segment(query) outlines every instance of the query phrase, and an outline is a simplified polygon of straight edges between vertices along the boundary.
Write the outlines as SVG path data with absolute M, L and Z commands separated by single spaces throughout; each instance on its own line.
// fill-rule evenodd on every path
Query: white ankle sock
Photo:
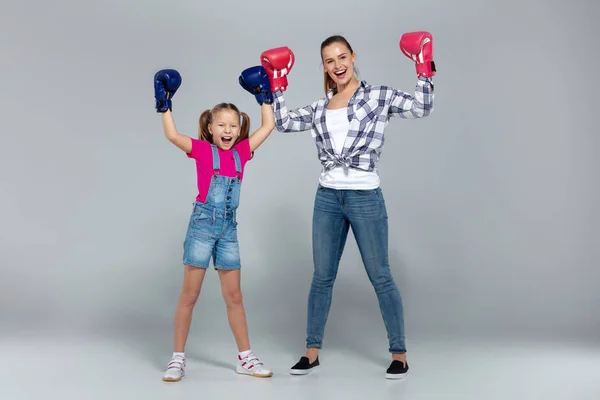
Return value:
M 253 352 L 252 351 L 251 349 L 241 352 L 238 353 L 238 354 L 242 359 L 246 357 Z
M 178 357 L 181 358 L 185 358 L 185 353 L 183 352 L 173 352 L 172 358 Z

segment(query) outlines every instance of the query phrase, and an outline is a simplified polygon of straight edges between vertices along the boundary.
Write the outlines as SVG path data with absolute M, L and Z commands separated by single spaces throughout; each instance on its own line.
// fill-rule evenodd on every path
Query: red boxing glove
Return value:
M 403 34 L 400 40 L 399 46 L 402 53 L 415 62 L 417 77 L 431 77 L 435 75 L 436 69 L 433 59 L 433 36 L 428 32 L 420 31 L 418 32 L 412 32 Z
M 295 59 L 294 52 L 286 46 L 264 51 L 261 55 L 261 64 L 265 69 L 269 78 L 271 92 L 281 91 L 285 91 L 288 85 L 287 75 L 288 75 L 294 65 Z

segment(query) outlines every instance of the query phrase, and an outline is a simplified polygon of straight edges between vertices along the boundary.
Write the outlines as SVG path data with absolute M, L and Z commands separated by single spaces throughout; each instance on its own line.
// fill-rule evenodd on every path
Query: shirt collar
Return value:
M 360 90 L 364 90 L 368 85 L 368 84 L 365 80 L 361 80 L 359 83 L 359 87 L 357 88 L 357 92 Z M 336 89 L 332 88 L 333 89 L 329 89 L 326 96 L 328 100 L 331 99 L 336 92 Z

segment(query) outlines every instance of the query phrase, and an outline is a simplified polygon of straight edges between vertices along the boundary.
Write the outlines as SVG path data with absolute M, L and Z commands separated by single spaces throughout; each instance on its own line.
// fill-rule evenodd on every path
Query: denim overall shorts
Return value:
M 213 175 L 204 204 L 198 201 L 194 202 L 192 214 L 190 218 L 184 244 L 183 264 L 207 269 L 212 256 L 214 269 L 232 270 L 241 268 L 240 253 L 237 232 L 236 212 L 239 205 L 241 182 L 241 163 L 237 149 L 232 149 L 237 173 L 236 177 L 219 176 L 220 164 L 218 148 L 212 143 Z

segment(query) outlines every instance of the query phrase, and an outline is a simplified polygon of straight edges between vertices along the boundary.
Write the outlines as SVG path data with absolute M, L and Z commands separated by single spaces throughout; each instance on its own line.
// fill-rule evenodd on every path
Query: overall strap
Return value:
M 234 160 L 235 160 L 236 172 L 239 174 L 241 174 L 241 163 L 237 149 L 233 148 Z
M 213 169 L 215 172 L 216 175 L 216 171 L 220 170 L 220 161 L 219 157 L 218 150 L 217 146 L 215 144 L 211 144 L 212 151 Z

